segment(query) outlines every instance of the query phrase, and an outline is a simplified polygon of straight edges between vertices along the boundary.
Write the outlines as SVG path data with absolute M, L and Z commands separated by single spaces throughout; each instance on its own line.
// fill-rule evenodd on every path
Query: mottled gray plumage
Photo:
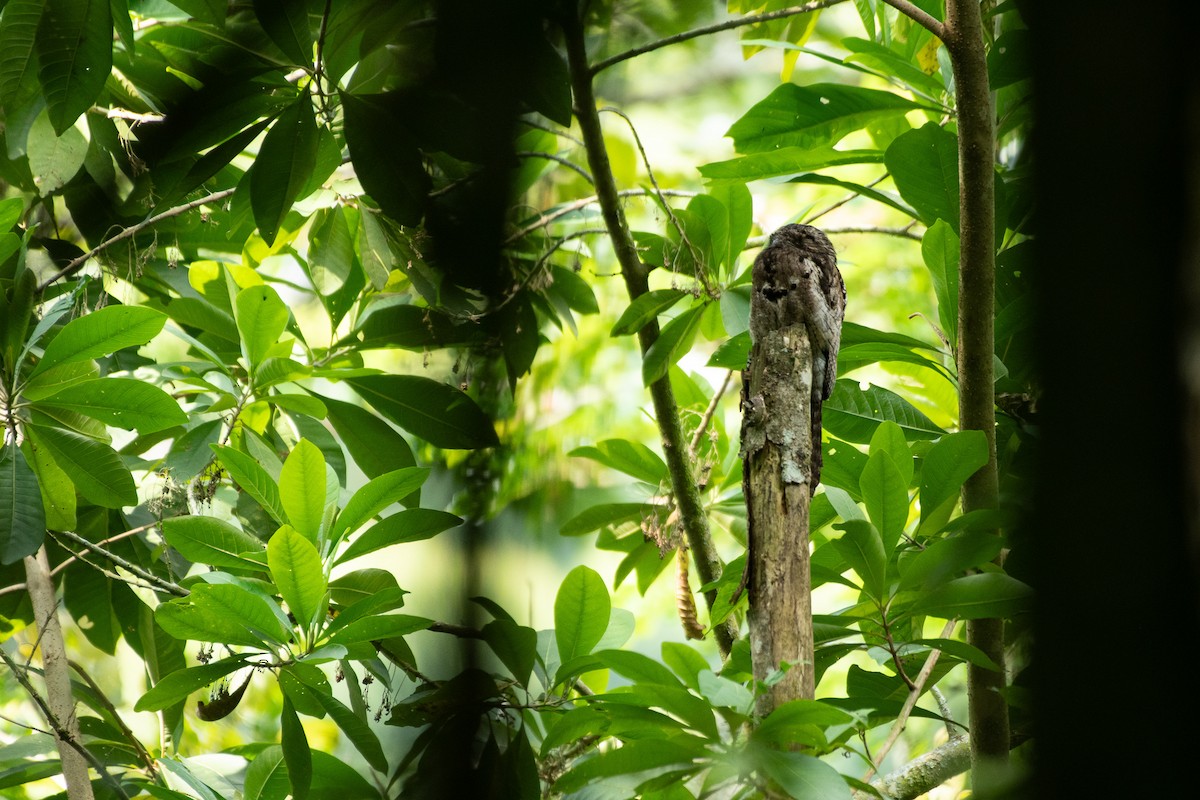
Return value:
M 807 331 L 813 359 L 811 406 L 813 460 L 809 484 L 813 492 L 819 480 L 822 461 L 821 438 L 821 405 L 833 392 L 846 298 L 845 286 L 838 267 L 835 250 L 823 232 L 812 226 L 790 223 L 776 230 L 754 262 L 752 277 L 755 288 L 750 317 L 751 337 L 759 342 L 767 331 L 803 323 Z

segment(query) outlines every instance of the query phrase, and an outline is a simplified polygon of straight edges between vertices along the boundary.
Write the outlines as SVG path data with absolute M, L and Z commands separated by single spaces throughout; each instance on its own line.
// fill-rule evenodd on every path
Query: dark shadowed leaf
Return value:
M 61 136 L 91 106 L 103 89 L 112 67 L 113 30 L 110 3 L 99 0 L 46 0 L 37 33 L 35 46 L 39 63 L 38 76 L 55 131 Z
M 269 245 L 273 243 L 283 220 L 307 183 L 316 162 L 319 137 L 312 105 L 309 95 L 305 93 L 281 113 L 266 135 L 254 164 L 248 175 L 250 179 L 250 199 L 255 222 L 262 237 Z
M 399 426 L 438 447 L 449 449 L 470 449 L 493 446 L 499 441 L 492 426 L 492 422 L 472 398 L 455 388 L 431 379 L 415 375 L 376 375 L 350 379 L 346 382 L 382 415 Z
M 0 448 L 0 563 L 10 564 L 36 552 L 41 545 L 46 533 L 46 527 L 41 494 L 36 476 L 18 447 L 10 445 Z

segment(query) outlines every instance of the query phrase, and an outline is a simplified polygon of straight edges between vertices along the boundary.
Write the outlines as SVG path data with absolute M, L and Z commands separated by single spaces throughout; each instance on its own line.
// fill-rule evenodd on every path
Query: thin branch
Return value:
M 804 223 L 810 225 L 820 218 L 842 206 L 858 197 L 863 196 L 860 192 L 852 192 L 841 199 L 804 220 Z M 886 179 L 889 175 L 885 173 L 870 183 L 866 184 L 866 188 L 872 188 Z
M 760 23 L 819 10 L 839 4 L 845 0 L 819 0 L 821 1 L 760 14 L 737 18 L 687 31 L 633 48 L 598 62 L 589 68 L 589 77 L 593 77 L 600 72 L 618 63 L 655 50 L 695 38 Z
M 599 198 L 593 195 L 570 202 L 551 211 L 540 215 L 536 221 L 520 229 L 507 237 L 504 244 L 511 245 L 523 237 L 541 228 L 546 227 L 555 221 L 599 202 Z M 643 189 L 630 189 L 617 192 L 619 198 L 652 196 L 653 192 Z M 659 193 L 664 196 L 681 197 L 692 197 L 698 193 L 689 191 L 664 189 Z
M 137 753 L 139 758 L 145 766 L 149 775 L 156 778 L 158 773 L 155 762 L 136 736 L 126 724 L 115 707 L 96 683 L 82 666 L 74 660 L 68 660 L 69 666 L 88 684 L 99 700 L 109 712 L 121 732 Z
M 940 656 L 940 650 L 934 649 L 929 653 L 921 670 L 912 683 L 912 687 L 901 710 L 890 731 L 888 737 L 873 758 L 875 765 L 867 771 L 862 780 L 869 781 L 876 771 L 877 765 L 881 763 L 904 730 L 907 721 L 920 695 Z M 958 619 L 950 619 L 943 630 L 940 638 L 948 638 L 953 632 Z
M 542 151 L 519 151 L 514 154 L 519 158 L 527 158 L 551 160 L 561 164 L 576 172 L 580 175 L 590 184 L 594 184 L 594 180 L 589 172 L 581 166 L 562 156 Z
M 101 546 L 120 540 L 157 526 L 159 522 L 155 521 L 120 533 L 96 543 Z M 49 576 L 53 578 L 77 560 L 83 560 L 77 555 L 72 555 L 64 560 L 50 571 Z M 0 588 L 0 595 L 20 591 L 24 591 L 28 586 L 24 583 L 18 583 Z
M 125 229 L 105 240 L 88 252 L 71 261 L 64 267 L 40 283 L 37 291 L 42 292 L 56 281 L 70 276 L 77 272 L 92 258 L 114 244 L 134 236 L 143 230 L 165 220 L 182 214 L 204 205 L 218 202 L 230 196 L 235 192 L 235 187 L 210 194 L 196 200 L 167 210 Z
M 542 123 L 536 119 L 522 118 L 520 122 L 530 127 L 542 130 L 569 141 L 581 148 L 584 146 L 582 141 L 572 135 L 568 132 Z
M 700 443 L 707 427 L 710 422 L 721 399 L 730 384 L 734 370 L 727 370 L 723 382 L 712 398 L 704 413 L 689 445 L 689 457 L 694 460 Z
M 891 6 L 923 27 L 939 39 L 945 41 L 945 27 L 941 22 L 908 0 L 882 0 L 886 4 Z
M 892 236 L 920 242 L 923 237 L 912 230 L 913 224 L 902 227 L 884 227 L 862 226 L 856 227 L 826 228 L 822 230 L 827 234 L 874 234 Z
M 65 538 L 103 557 L 116 565 L 125 569 L 142 580 L 159 590 L 182 597 L 189 594 L 188 590 L 170 581 L 158 577 L 123 558 L 107 550 L 72 532 L 66 531 L 49 531 L 55 539 Z

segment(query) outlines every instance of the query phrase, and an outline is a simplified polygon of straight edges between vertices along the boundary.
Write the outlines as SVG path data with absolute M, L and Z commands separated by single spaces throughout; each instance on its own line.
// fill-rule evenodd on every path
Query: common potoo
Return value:
M 750 331 L 754 341 L 762 341 L 767 332 L 802 323 L 807 332 L 812 354 L 811 415 L 812 441 L 812 460 L 809 481 L 810 490 L 815 491 L 822 465 L 821 433 L 822 405 L 833 391 L 846 295 L 834 248 L 824 233 L 815 227 L 799 224 L 788 224 L 776 230 L 754 262 L 752 276 L 755 289 L 750 316 Z

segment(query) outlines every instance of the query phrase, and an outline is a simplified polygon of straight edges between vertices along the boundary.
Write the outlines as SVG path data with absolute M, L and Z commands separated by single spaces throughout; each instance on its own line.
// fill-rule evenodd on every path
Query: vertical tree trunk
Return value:
M 749 366 L 743 378 L 743 459 L 750 543 L 748 557 L 750 603 L 749 620 L 754 678 L 763 682 L 783 664 L 791 665 L 785 677 L 760 698 L 758 710 L 763 716 L 786 701 L 815 697 L 809 539 L 810 476 L 799 483 L 789 480 L 795 473 L 784 467 L 792 458 L 808 465 L 813 447 L 811 420 L 812 355 L 806 327 L 800 324 L 766 332 L 752 347 Z
M 988 79 L 979 0 L 948 0 L 944 39 L 955 74 L 959 150 L 961 259 L 960 263 L 958 364 L 960 428 L 984 431 L 989 445 L 989 462 L 963 485 L 963 512 L 997 507 L 998 483 L 995 436 L 994 376 L 995 216 L 994 189 L 994 116 Z M 973 779 L 977 791 L 990 786 L 1007 765 L 1010 742 L 1008 706 L 1000 691 L 1005 686 L 1004 625 L 998 618 L 967 622 L 967 641 L 984 652 L 1003 669 L 998 673 L 972 664 L 967 667 Z
M 35 555 L 24 558 L 27 586 L 37 626 L 39 648 L 41 652 L 47 704 L 52 717 L 51 724 L 55 729 L 57 745 L 70 800 L 92 800 L 93 796 L 88 764 L 81 754 L 62 737 L 67 736 L 78 743 L 80 732 L 70 678 L 70 670 L 57 611 L 57 599 L 44 546 Z

